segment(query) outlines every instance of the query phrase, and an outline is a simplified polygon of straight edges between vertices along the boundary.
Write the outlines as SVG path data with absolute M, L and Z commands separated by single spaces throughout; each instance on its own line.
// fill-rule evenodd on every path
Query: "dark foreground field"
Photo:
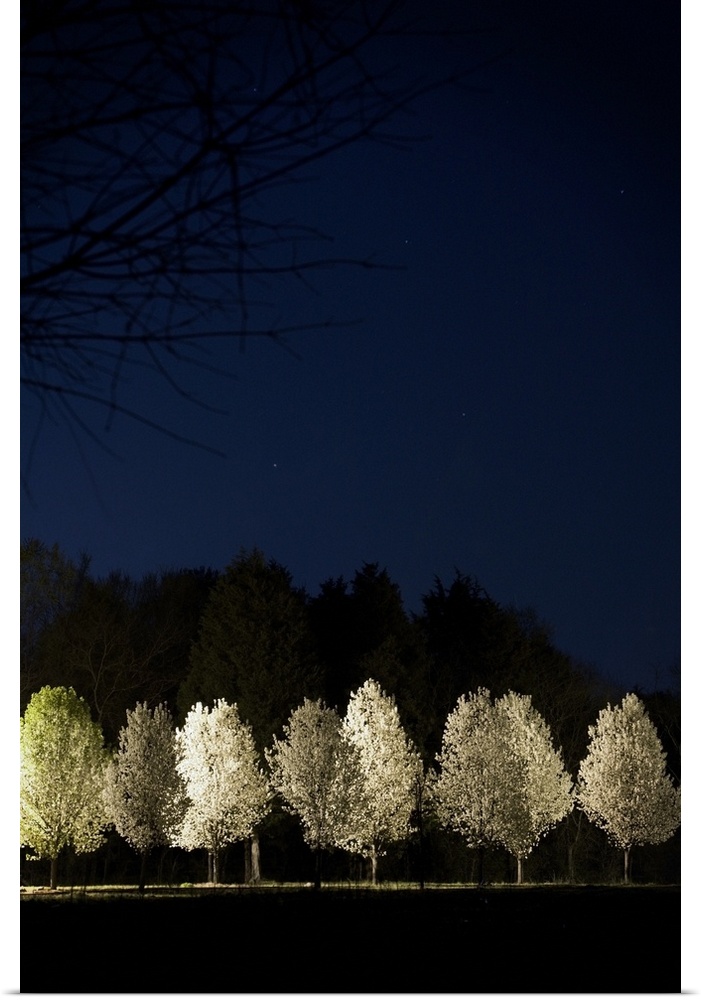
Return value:
M 21 899 L 21 992 L 224 992 L 228 993 L 333 992 L 680 992 L 680 891 L 678 887 L 510 887 L 412 890 L 339 890 L 221 889 L 169 899 L 150 894 L 114 898 L 39 894 Z

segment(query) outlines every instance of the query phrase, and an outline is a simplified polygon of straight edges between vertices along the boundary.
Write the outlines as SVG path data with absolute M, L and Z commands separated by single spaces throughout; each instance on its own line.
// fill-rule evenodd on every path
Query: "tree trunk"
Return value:
M 168 848 L 167 846 L 163 846 L 160 853 L 158 865 L 157 878 L 159 884 L 162 884 L 164 880 L 163 873 L 164 862 L 167 854 Z
M 523 881 L 523 860 L 521 857 L 517 857 L 517 877 L 516 882 L 520 885 Z
M 629 884 L 630 878 L 630 848 L 628 847 L 624 849 L 624 882 Z
M 111 835 L 108 835 L 104 855 L 103 875 L 102 877 L 103 885 L 108 885 L 108 873 L 110 857 L 111 855 L 112 839 Z
M 570 814 L 567 819 L 566 836 L 567 834 L 567 854 L 568 878 L 570 882 L 575 882 L 575 849 L 580 838 L 582 827 L 582 819 L 584 814 L 579 810 L 575 810 L 577 815 Z M 575 831 L 573 836 L 572 831 L 573 826 Z
M 314 880 L 314 890 L 320 890 L 321 886 L 322 864 L 322 854 L 320 846 L 316 845 L 315 849 Z
M 57 885 L 58 856 L 51 857 L 50 866 L 50 889 L 56 889 Z
M 252 883 L 259 883 L 261 879 L 260 862 L 260 844 L 258 834 L 254 833 L 251 843 L 252 878 Z
M 424 842 L 423 809 L 420 807 L 418 811 L 418 865 L 419 885 L 421 890 L 425 890 Z
M 218 849 L 214 849 L 211 854 L 212 862 L 212 876 L 211 880 L 213 884 L 218 884 L 219 880 L 219 853 Z
M 141 855 L 140 877 L 139 882 L 139 892 L 143 893 L 145 891 L 146 871 L 149 850 L 144 850 Z
M 371 855 L 371 859 L 372 873 L 371 877 L 373 885 L 377 885 L 377 850 L 373 847 Z
M 478 884 L 483 886 L 484 882 L 484 846 L 480 845 L 478 849 Z
M 257 884 L 260 880 L 260 847 L 258 834 L 254 833 L 250 839 L 246 842 L 245 853 L 245 872 L 244 879 L 247 884 Z

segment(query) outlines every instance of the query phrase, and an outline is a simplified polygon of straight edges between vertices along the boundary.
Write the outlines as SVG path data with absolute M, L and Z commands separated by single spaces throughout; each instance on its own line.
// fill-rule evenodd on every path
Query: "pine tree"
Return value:
M 250 837 L 269 809 L 269 788 L 267 779 L 259 766 L 259 760 L 250 726 L 241 721 L 237 707 L 220 698 L 211 710 L 198 702 L 189 712 L 182 728 L 176 731 L 177 769 L 184 781 L 188 801 L 183 821 L 175 838 L 177 844 L 189 850 L 203 848 L 209 852 L 211 881 L 217 883 L 219 879 L 219 858 L 222 847 Z
M 589 728 L 590 739 L 588 753 L 580 765 L 576 790 L 576 802 L 592 822 L 606 832 L 610 841 L 624 852 L 624 881 L 630 881 L 630 852 L 633 846 L 662 843 L 671 837 L 681 823 L 681 794 L 666 770 L 666 754 L 642 702 L 635 694 L 627 694 L 619 706 L 611 708 L 610 704 L 600 712 L 596 724 Z
M 71 846 L 79 853 L 87 853 L 96 849 L 103 840 L 102 828 L 107 820 L 105 797 L 105 774 L 108 758 L 99 724 L 93 722 L 87 704 L 70 688 L 46 686 L 33 695 L 20 722 L 20 844 L 31 848 L 38 857 L 51 859 L 50 885 L 56 889 L 58 857 L 65 848 Z
M 357 794 L 361 777 L 356 756 L 344 738 L 340 716 L 334 709 L 326 707 L 322 700 L 306 700 L 294 711 L 284 729 L 284 739 L 275 738 L 272 747 L 265 752 L 271 771 L 272 784 L 283 799 L 287 810 L 299 816 L 305 841 L 315 853 L 315 887 L 320 889 L 322 851 L 335 846 L 340 833 L 348 824 L 350 805 Z
M 155 846 L 170 844 L 182 819 L 185 802 L 183 782 L 176 768 L 175 729 L 171 715 L 165 706 L 159 705 L 152 712 L 145 703 L 139 703 L 133 711 L 127 711 L 127 725 L 120 731 L 120 746 L 108 770 L 108 793 L 111 818 L 118 832 L 141 856 L 140 889 L 144 889 L 147 857 Z
M 340 846 L 371 860 L 373 885 L 377 882 L 378 857 L 385 853 L 388 844 L 404 840 L 408 837 L 418 778 L 422 771 L 421 761 L 402 727 L 394 699 L 384 693 L 376 681 L 369 679 L 351 695 L 343 725 L 344 736 L 357 755 L 361 779 L 353 798 L 348 824 L 338 842 Z
M 252 726 L 259 751 L 270 744 L 294 708 L 305 698 L 320 694 L 321 670 L 315 655 L 313 636 L 309 627 L 305 592 L 293 586 L 290 572 L 273 560 L 267 560 L 258 549 L 242 551 L 225 570 L 211 591 L 202 615 L 198 637 L 191 650 L 191 669 L 179 693 L 179 705 L 183 716 L 197 700 L 209 705 L 219 697 L 236 704 L 243 719 Z
M 56 678 L 65 685 L 66 679 L 61 664 L 47 640 L 59 619 L 75 606 L 89 569 L 89 557 L 83 554 L 77 564 L 67 557 L 56 544 L 49 546 L 39 540 L 30 538 L 21 544 L 20 576 L 20 712 L 24 711 L 32 694 L 39 691 L 44 686 L 51 686 Z

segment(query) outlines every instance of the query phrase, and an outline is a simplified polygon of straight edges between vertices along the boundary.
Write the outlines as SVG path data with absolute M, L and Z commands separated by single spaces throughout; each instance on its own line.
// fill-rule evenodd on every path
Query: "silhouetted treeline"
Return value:
M 378 563 L 365 563 L 350 580 L 330 577 L 313 596 L 295 585 L 289 570 L 257 551 L 241 551 L 221 573 L 206 568 L 172 570 L 134 580 L 119 571 L 99 580 L 92 577 L 87 556 L 74 563 L 56 547 L 31 539 L 21 546 L 21 711 L 42 686 L 71 686 L 86 700 L 109 745 L 116 746 L 127 713 L 139 702 L 168 705 L 179 724 L 196 700 L 211 705 L 217 697 L 237 703 L 242 718 L 250 723 L 261 752 L 306 696 L 345 710 L 349 694 L 371 676 L 394 697 L 404 726 L 428 766 L 434 764 L 446 721 L 459 696 L 485 686 L 497 697 L 511 690 L 528 695 L 549 726 L 573 778 L 586 752 L 589 729 L 601 708 L 625 693 L 606 686 L 593 670 L 558 650 L 536 612 L 500 605 L 471 577 L 456 571 L 451 581 L 434 578 L 418 613 L 407 613 L 398 586 Z M 573 813 L 543 840 L 526 865 L 526 879 L 606 881 L 619 878 L 619 855 L 579 811 Z M 261 829 L 263 878 L 305 878 L 308 859 L 295 820 L 276 809 Z M 472 880 L 476 853 L 442 829 L 425 829 L 420 861 L 426 878 Z M 664 690 L 640 693 L 667 753 L 670 773 L 680 781 L 680 697 Z M 635 850 L 633 877 L 679 881 L 679 834 L 666 845 Z M 74 860 L 80 869 L 102 865 L 104 878 L 115 880 L 131 866 L 130 851 L 115 834 L 94 858 Z M 177 881 L 197 880 L 197 859 L 173 850 L 155 863 L 160 877 Z M 412 841 L 388 855 L 384 877 L 411 878 L 419 861 L 419 846 Z M 512 874 L 509 855 L 494 850 L 488 862 L 487 877 L 500 881 Z M 340 856 L 326 865 L 327 877 L 352 877 L 348 859 Z M 228 850 L 229 879 L 239 880 L 239 846 Z

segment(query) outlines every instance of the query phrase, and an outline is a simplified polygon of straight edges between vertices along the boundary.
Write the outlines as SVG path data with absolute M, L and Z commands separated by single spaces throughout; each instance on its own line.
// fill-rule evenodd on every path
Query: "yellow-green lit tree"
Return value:
M 20 721 L 20 845 L 30 848 L 36 857 L 50 859 L 50 886 L 56 888 L 59 856 L 65 848 L 72 847 L 78 854 L 94 851 L 103 840 L 102 828 L 108 819 L 105 795 L 105 776 L 109 755 L 104 748 L 101 728 L 92 720 L 87 703 L 70 688 L 46 686 L 33 695 Z

